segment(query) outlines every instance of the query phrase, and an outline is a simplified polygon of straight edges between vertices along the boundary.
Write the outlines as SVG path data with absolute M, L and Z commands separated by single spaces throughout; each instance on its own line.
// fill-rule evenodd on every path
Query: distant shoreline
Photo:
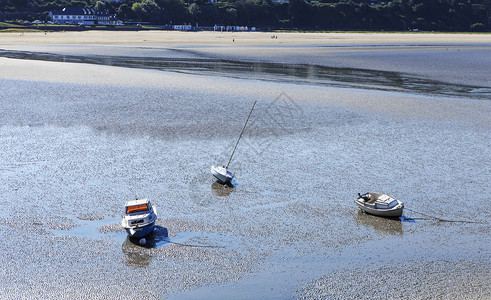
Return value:
M 90 31 L 94 30 L 99 31 L 145 31 L 149 30 L 178 31 L 187 32 L 214 31 L 212 26 L 208 26 L 194 27 L 190 30 L 176 30 L 170 25 L 154 25 L 143 22 L 143 23 L 136 22 L 114 25 L 116 24 L 106 24 L 108 25 L 94 24 L 88 25 L 82 24 L 78 25 L 72 24 L 56 24 L 52 22 L 48 23 L 23 23 L 8 21 L 0 22 L 0 33 L 12 31 L 20 32 L 39 31 Z M 368 33 L 414 33 L 461 34 L 491 34 L 491 31 L 428 31 L 415 29 L 402 31 L 398 30 L 387 30 L 381 29 L 377 30 L 359 29 L 338 30 L 318 29 L 282 28 L 260 28 L 252 27 L 252 30 L 245 30 L 245 32 L 287 32 L 310 33 L 333 33 L 337 32 L 346 33 L 355 33 L 359 32 Z M 243 30 L 226 30 L 230 32 L 237 32 Z M 233 26 L 227 26 L 232 28 Z
M 184 46 L 198 45 L 217 46 L 283 46 L 316 45 L 396 45 L 420 44 L 427 45 L 442 44 L 482 44 L 486 46 L 491 45 L 491 34 L 460 33 L 392 32 L 254 32 L 229 32 L 195 31 L 190 32 L 158 30 L 127 31 L 86 30 L 88 31 L 65 31 L 47 32 L 43 31 L 33 32 L 0 32 L 0 46 L 5 45 L 87 44 L 108 45 L 113 45 Z

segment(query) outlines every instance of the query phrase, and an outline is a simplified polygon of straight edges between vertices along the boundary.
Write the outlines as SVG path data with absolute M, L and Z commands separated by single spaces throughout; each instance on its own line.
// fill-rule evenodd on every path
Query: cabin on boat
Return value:
M 125 206 L 125 214 L 130 215 L 128 214 L 141 213 L 146 213 L 150 212 L 152 208 L 150 202 L 146 199 L 137 199 L 135 200 L 127 201 L 126 205 Z

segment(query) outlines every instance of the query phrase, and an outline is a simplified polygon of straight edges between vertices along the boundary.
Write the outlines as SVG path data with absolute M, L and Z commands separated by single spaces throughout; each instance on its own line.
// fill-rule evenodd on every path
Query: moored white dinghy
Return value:
M 219 183 L 225 184 L 230 183 L 234 176 L 233 175 L 226 167 L 218 166 L 212 166 L 211 169 L 212 175 L 217 179 Z
M 155 224 L 157 217 L 156 209 L 153 207 L 148 199 L 138 199 L 134 200 L 126 201 L 123 218 L 121 225 L 126 231 L 130 237 L 137 238 L 141 238 L 149 234 L 154 230 Z
M 371 192 L 362 195 L 358 194 L 359 196 L 355 201 L 355 202 L 359 208 L 367 213 L 378 216 L 387 217 L 398 217 L 402 216 L 404 206 L 403 202 L 392 197 L 388 195 L 379 193 Z

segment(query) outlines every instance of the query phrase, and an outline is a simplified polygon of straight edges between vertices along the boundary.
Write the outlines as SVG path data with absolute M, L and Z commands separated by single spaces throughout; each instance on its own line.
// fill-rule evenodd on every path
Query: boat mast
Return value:
M 233 151 L 226 167 L 228 169 L 230 163 L 238 145 L 241 138 L 243 134 L 248 122 L 254 108 L 256 104 L 257 100 L 254 103 L 248 116 L 244 126 L 237 141 Z

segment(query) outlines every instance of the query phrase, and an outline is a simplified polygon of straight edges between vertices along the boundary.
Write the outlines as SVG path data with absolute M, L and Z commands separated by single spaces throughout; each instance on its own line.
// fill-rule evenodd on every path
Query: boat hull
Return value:
M 389 217 L 401 217 L 403 213 L 404 204 L 400 201 L 399 204 L 392 208 L 386 208 L 388 209 L 380 208 L 375 208 L 368 206 L 364 203 L 358 199 L 356 199 L 355 202 L 360 209 L 369 214 L 376 215 L 374 216 Z
M 222 167 L 218 167 L 212 166 L 211 169 L 212 174 L 218 181 L 219 182 L 223 184 L 230 183 L 233 178 L 233 175 L 227 169 Z
M 152 222 L 152 223 L 139 227 L 126 227 L 125 229 L 127 233 L 130 237 L 137 238 L 141 238 L 146 236 L 153 232 L 155 226 L 155 222 Z

